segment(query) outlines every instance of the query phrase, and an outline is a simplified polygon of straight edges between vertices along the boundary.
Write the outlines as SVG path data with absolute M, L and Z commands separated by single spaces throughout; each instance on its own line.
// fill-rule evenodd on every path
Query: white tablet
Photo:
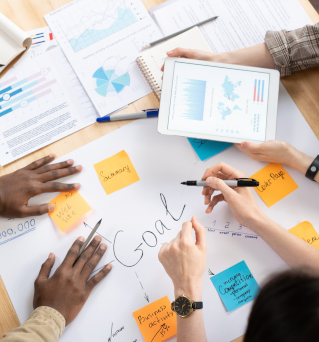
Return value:
M 194 138 L 239 143 L 243 141 L 263 142 L 271 139 L 275 139 L 280 75 L 277 70 L 233 65 L 178 58 L 167 58 L 165 62 L 157 132 L 169 135 L 177 135 Z

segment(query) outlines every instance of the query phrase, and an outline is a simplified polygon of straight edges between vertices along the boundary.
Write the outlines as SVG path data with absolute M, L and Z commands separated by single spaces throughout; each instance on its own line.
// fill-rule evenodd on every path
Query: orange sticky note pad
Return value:
M 165 340 L 177 334 L 177 322 L 176 315 L 171 309 L 171 304 L 167 296 L 162 298 L 132 313 L 144 338 L 145 342 L 160 342 Z
M 108 195 L 121 189 L 138 181 L 139 181 L 139 177 L 127 153 L 123 150 L 115 155 L 104 160 L 94 165 L 96 171 L 105 191 Z
M 306 221 L 305 221 L 288 230 L 290 231 L 290 232 L 300 238 L 306 242 L 319 249 L 319 235 L 310 222 Z
M 259 181 L 259 187 L 254 188 L 257 193 L 268 207 L 270 207 L 285 197 L 298 188 L 298 186 L 281 164 L 275 163 L 270 163 L 262 169 L 250 177 Z
M 64 231 L 84 215 L 92 209 L 90 207 L 80 194 L 76 191 L 70 191 L 68 192 L 64 192 L 59 195 L 50 202 L 55 205 L 55 210 L 48 214 L 52 219 L 61 230 Z

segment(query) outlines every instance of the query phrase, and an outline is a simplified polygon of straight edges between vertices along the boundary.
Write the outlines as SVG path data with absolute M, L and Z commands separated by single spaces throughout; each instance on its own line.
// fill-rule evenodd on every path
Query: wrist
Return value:
M 292 148 L 293 150 L 291 151 L 289 160 L 286 164 L 291 167 L 305 175 L 309 167 L 313 161 L 313 158 L 307 155 L 296 149 Z
M 190 299 L 194 301 L 202 301 L 202 282 L 200 282 L 196 284 L 186 285 L 188 286 L 183 286 L 177 285 L 179 286 L 174 286 L 174 289 L 175 299 L 180 296 L 183 295 L 187 296 Z

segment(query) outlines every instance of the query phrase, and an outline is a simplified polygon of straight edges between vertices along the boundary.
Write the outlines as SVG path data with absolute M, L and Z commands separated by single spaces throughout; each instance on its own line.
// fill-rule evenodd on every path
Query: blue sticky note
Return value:
M 207 159 L 223 151 L 232 145 L 232 143 L 228 143 L 216 141 L 205 140 L 189 138 L 188 139 L 190 143 L 201 160 L 202 161 Z
M 243 261 L 210 278 L 213 284 L 224 304 L 227 310 L 227 311 L 231 311 L 251 301 L 257 295 L 259 291 L 259 287 L 257 283 L 249 269 L 244 261 Z

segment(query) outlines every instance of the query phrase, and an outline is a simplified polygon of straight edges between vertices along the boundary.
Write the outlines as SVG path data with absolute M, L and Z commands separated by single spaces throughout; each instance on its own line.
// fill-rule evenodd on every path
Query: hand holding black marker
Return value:
M 224 180 L 225 184 L 229 186 L 230 187 L 257 187 L 259 186 L 259 182 L 254 179 L 248 178 L 236 178 L 233 180 Z M 200 180 L 196 181 L 188 181 L 180 183 L 183 185 L 203 187 L 208 186 L 206 182 L 206 180 Z

